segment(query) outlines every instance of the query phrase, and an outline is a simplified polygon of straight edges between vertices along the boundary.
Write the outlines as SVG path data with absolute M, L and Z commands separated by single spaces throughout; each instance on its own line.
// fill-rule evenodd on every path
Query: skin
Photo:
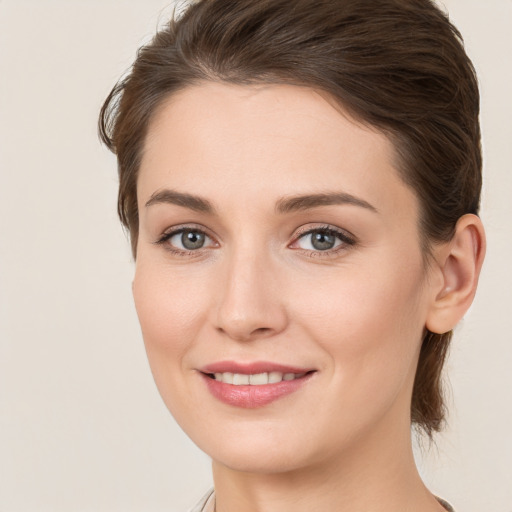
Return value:
M 449 245 L 437 248 L 435 264 L 425 267 L 418 230 L 418 204 L 415 194 L 400 179 L 394 165 L 394 147 L 382 133 L 363 126 L 312 89 L 284 85 L 250 86 L 204 83 L 176 93 L 159 108 L 149 128 L 137 184 L 140 226 L 133 294 L 152 371 L 163 400 L 182 428 L 212 459 L 218 512 L 253 511 L 426 511 L 443 510 L 418 477 L 412 454 L 410 435 L 410 400 L 421 341 L 427 325 L 442 328 L 456 321 L 466 306 L 453 298 L 460 289 L 470 304 L 478 271 L 469 271 L 479 258 L 467 256 L 483 238 L 477 220 L 467 219 L 458 238 L 459 257 Z M 245 409 L 221 403 L 208 390 L 198 369 L 225 359 L 240 362 L 267 361 L 316 370 L 310 379 L 297 391 L 260 408 Z M 278 213 L 275 205 L 292 196 L 334 192 L 352 195 L 358 200 Z M 315 251 L 307 231 L 328 225 L 349 235 L 353 243 L 339 240 L 331 251 Z M 185 251 L 179 235 L 157 244 L 168 231 L 185 226 L 202 230 L 208 235 L 202 248 Z M 213 207 L 214 213 L 197 210 L 161 197 L 164 189 L 201 197 Z

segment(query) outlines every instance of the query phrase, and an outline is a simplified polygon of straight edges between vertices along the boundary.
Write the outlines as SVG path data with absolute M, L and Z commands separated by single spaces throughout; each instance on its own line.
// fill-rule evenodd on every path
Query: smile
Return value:
M 260 362 L 248 364 L 241 364 L 233 362 L 221 362 L 202 368 L 199 372 L 210 394 L 216 399 L 230 406 L 248 409 L 263 407 L 275 401 L 299 391 L 317 371 L 304 368 L 297 368 L 270 363 Z
M 274 371 L 270 372 L 251 374 L 234 373 L 230 372 L 209 374 L 210 377 L 219 382 L 230 384 L 237 386 L 245 385 L 258 386 L 279 383 L 283 381 L 290 381 L 304 377 L 307 373 L 285 373 Z

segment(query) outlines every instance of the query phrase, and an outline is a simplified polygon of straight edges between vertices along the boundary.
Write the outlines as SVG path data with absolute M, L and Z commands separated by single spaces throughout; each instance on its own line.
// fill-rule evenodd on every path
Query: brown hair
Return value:
M 148 125 L 159 105 L 174 92 L 202 81 L 222 81 L 235 84 L 282 83 L 306 86 L 325 92 L 356 118 L 383 131 L 395 145 L 400 176 L 415 192 L 420 202 L 420 231 L 427 260 L 432 243 L 450 240 L 457 221 L 465 213 L 478 213 L 481 184 L 481 162 L 478 85 L 473 67 L 464 50 L 461 35 L 432 0 L 200 0 L 192 3 L 181 16 L 170 21 L 147 46 L 141 48 L 129 74 L 114 87 L 102 107 L 99 126 L 101 139 L 117 155 L 120 181 L 118 203 L 119 217 L 130 233 L 133 253 L 135 257 L 138 235 L 138 215 L 136 195 L 136 181 Z M 411 421 L 430 436 L 441 429 L 445 415 L 441 381 L 441 372 L 452 333 L 438 334 L 427 332 L 423 341 L 414 387 L 411 408 Z

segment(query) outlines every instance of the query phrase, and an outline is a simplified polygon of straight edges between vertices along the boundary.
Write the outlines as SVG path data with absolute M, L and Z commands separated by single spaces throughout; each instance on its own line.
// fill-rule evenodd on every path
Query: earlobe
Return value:
M 426 327 L 429 331 L 440 334 L 451 330 L 462 318 L 472 303 L 475 294 L 480 273 L 485 254 L 485 232 L 481 221 L 477 215 L 467 214 L 460 218 L 457 224 L 454 236 L 449 242 L 440 249 L 437 259 L 442 276 L 442 286 L 433 292 L 433 299 L 427 316 Z

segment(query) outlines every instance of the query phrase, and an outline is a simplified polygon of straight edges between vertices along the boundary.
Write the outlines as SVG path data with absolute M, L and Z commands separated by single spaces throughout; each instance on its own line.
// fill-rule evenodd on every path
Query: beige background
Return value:
M 209 462 L 178 429 L 158 397 L 146 360 L 130 294 L 132 268 L 128 244 L 116 220 L 116 174 L 114 157 L 97 143 L 96 120 L 100 104 L 120 74 L 129 66 L 138 48 L 170 12 L 165 0 L 0 0 L 0 512 L 139 511 L 183 512 L 210 486 Z M 512 314 L 512 99 L 512 0 L 445 0 L 445 4 L 466 39 L 468 50 L 480 75 L 485 158 L 485 185 L 482 216 L 488 229 L 489 251 L 476 302 L 457 333 L 449 365 L 453 404 L 449 430 L 439 438 L 437 447 L 418 455 L 422 471 L 432 490 L 452 501 L 459 512 L 512 512 L 512 342 L 509 325 Z

